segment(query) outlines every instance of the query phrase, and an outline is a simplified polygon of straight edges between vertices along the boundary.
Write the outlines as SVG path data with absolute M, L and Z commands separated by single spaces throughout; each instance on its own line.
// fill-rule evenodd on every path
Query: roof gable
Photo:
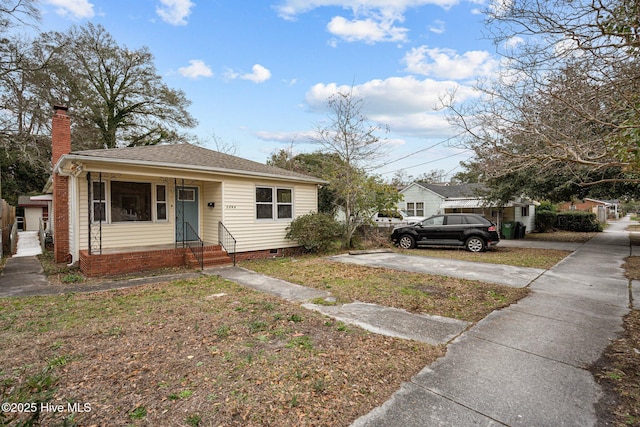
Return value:
M 79 159 L 92 160 L 115 161 L 121 163 L 135 165 L 160 165 L 168 167 L 190 169 L 198 169 L 239 174 L 260 175 L 265 176 L 287 178 L 321 183 L 323 181 L 315 177 L 275 167 L 190 144 L 159 145 L 93 150 L 75 151 L 64 157 Z

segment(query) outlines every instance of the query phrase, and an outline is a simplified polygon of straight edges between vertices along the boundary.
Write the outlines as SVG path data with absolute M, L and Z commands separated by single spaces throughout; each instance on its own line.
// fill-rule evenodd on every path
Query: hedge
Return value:
M 585 232 L 602 231 L 602 225 L 597 220 L 596 214 L 590 212 L 570 211 L 557 213 L 555 224 L 555 228 L 562 230 L 581 232 Z

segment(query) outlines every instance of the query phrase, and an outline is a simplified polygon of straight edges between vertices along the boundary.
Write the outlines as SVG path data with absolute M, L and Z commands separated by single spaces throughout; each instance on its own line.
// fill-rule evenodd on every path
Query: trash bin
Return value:
M 513 236 L 514 239 L 520 239 L 521 237 L 521 229 L 523 225 L 521 222 L 516 222 L 514 227 Z
M 519 235 L 516 237 L 521 239 L 525 238 L 526 232 L 526 225 L 520 222 L 518 222 L 517 225 L 518 234 Z
M 515 226 L 514 222 L 504 222 L 502 226 L 502 234 L 505 239 L 513 239 L 514 237 L 514 226 Z

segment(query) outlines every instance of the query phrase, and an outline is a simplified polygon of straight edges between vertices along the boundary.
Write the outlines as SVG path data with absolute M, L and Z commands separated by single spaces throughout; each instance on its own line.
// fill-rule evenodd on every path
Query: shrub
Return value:
M 602 227 L 594 213 L 589 212 L 571 211 L 557 213 L 556 226 L 557 228 L 563 230 L 579 232 L 585 232 L 602 231 Z
M 323 213 L 311 213 L 299 217 L 293 220 L 287 229 L 287 233 L 286 238 L 296 241 L 309 252 L 325 252 L 332 247 L 336 239 L 342 235 L 342 225 L 334 219 L 333 216 Z
M 547 232 L 552 230 L 556 224 L 557 214 L 551 210 L 545 210 L 539 211 L 536 209 L 535 223 L 535 227 L 537 231 L 543 232 Z

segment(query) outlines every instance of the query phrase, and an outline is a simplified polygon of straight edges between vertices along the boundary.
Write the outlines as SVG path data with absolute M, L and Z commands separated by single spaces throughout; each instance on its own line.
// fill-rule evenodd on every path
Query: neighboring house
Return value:
M 610 201 L 608 200 L 600 200 L 588 198 L 581 200 L 574 200 L 560 204 L 558 208 L 562 211 L 575 210 L 577 211 L 592 212 L 596 214 L 599 222 L 605 223 L 607 219 L 617 219 L 619 216 L 618 207 L 619 209 L 619 201 L 615 200 Z
M 23 208 L 24 214 L 24 220 L 23 229 L 26 231 L 38 231 L 40 228 L 41 220 L 46 231 L 48 222 L 51 202 L 52 198 L 51 195 L 40 195 L 38 196 L 19 196 L 18 201 L 18 207 Z
M 196 265 L 190 252 L 202 255 L 204 265 L 230 261 L 224 249 L 242 258 L 275 256 L 299 245 L 295 242 L 285 239 L 286 229 L 294 218 L 317 210 L 317 188 L 325 182 L 316 178 L 217 152 L 189 144 L 163 145 L 70 152 L 70 120 L 65 107 L 56 107 L 52 128 L 54 240 L 56 262 L 79 263 L 80 269 L 88 276 L 108 275 L 189 264 Z M 203 241 L 204 249 L 199 249 L 198 241 Z
M 527 232 L 533 231 L 535 226 L 535 203 L 527 199 L 519 198 L 501 206 L 490 202 L 477 195 L 484 187 L 480 184 L 464 184 L 458 185 L 425 183 L 416 181 L 400 191 L 404 198 L 399 204 L 399 208 L 403 210 L 412 216 L 428 216 L 445 213 L 475 213 L 480 214 L 494 221 L 499 227 L 506 222 L 521 222 L 526 228 Z

